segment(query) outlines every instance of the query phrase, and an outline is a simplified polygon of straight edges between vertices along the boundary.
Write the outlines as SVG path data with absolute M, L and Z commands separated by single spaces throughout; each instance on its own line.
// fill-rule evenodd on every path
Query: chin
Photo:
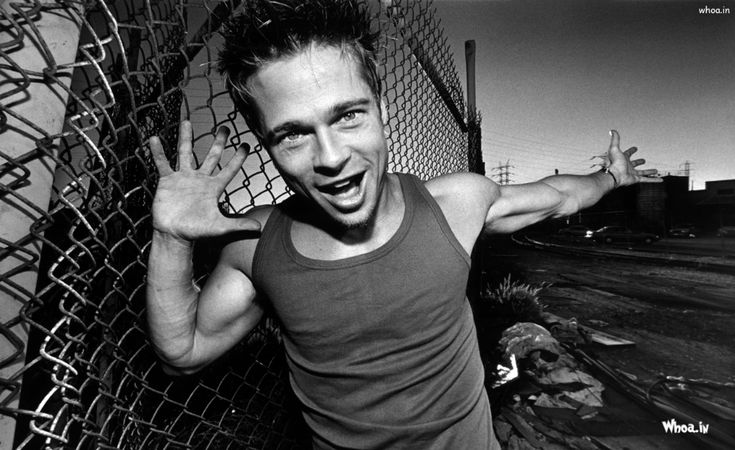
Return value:
M 345 229 L 346 230 L 354 230 L 367 228 L 367 226 L 371 223 L 370 219 L 367 219 L 363 220 L 358 220 L 346 222 L 340 222 L 340 223 Z
M 347 217 L 343 216 L 337 217 L 332 217 L 333 222 L 337 225 L 345 230 L 345 231 L 366 228 L 371 222 L 372 215 L 367 216 L 359 217 Z
M 332 217 L 332 220 L 346 231 L 366 228 L 373 223 L 375 214 L 375 206 L 366 211 L 356 211 L 355 213 L 335 216 Z

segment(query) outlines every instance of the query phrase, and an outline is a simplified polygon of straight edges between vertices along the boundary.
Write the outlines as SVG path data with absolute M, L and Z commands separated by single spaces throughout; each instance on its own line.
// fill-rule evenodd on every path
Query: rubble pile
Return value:
M 519 377 L 515 383 L 518 388 L 511 405 L 503 406 L 501 414 L 495 419 L 495 431 L 502 445 L 510 449 L 539 448 L 561 448 L 598 449 L 589 439 L 568 435 L 564 426 L 561 431 L 549 425 L 549 419 L 557 418 L 566 421 L 571 415 L 586 420 L 593 418 L 604 405 L 602 397 L 603 384 L 581 368 L 579 363 L 568 353 L 546 328 L 534 323 L 522 322 L 514 325 L 503 332 L 499 345 L 508 361 L 515 358 L 519 367 Z M 545 420 L 539 417 L 538 411 L 545 413 Z
M 503 448 L 514 450 L 536 449 L 619 450 L 633 448 L 667 448 L 679 450 L 694 448 L 735 448 L 735 436 L 731 431 L 735 425 L 735 405 L 725 394 L 733 392 L 734 384 L 667 376 L 647 388 L 641 385 L 634 376 L 610 367 L 583 351 L 580 347 L 593 345 L 610 348 L 633 345 L 635 343 L 577 324 L 575 319 L 566 320 L 550 314 L 546 321 L 549 330 L 541 325 L 525 322 L 517 323 L 503 332 L 499 344 L 504 359 L 511 362 L 510 368 L 498 365 L 502 378 L 495 386 L 505 391 L 505 401 L 498 402 L 500 411 L 496 411 L 494 422 L 495 432 Z M 708 432 L 684 436 L 665 433 L 665 424 L 677 422 L 707 427 Z M 602 377 L 607 386 L 589 373 Z

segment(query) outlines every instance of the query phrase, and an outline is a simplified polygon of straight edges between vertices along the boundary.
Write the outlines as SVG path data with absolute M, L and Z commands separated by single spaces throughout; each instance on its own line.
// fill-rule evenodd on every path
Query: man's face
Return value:
M 280 59 L 266 65 L 249 79 L 248 84 L 260 117 L 262 141 L 287 184 L 297 193 L 314 201 L 325 214 L 335 222 L 347 228 L 363 226 L 371 219 L 378 204 L 387 163 L 388 153 L 380 107 L 368 85 L 360 75 L 358 63 L 335 47 L 314 46 L 294 56 Z

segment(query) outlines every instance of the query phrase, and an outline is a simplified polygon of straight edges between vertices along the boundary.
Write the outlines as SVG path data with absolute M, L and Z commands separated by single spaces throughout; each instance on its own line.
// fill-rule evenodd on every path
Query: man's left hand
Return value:
M 610 130 L 611 142 L 606 156 L 609 162 L 607 169 L 613 176 L 616 182 L 615 187 L 625 186 L 641 182 L 662 182 L 663 180 L 659 177 L 657 169 L 635 169 L 645 163 L 645 159 L 631 159 L 632 155 L 637 151 L 637 147 L 632 147 L 624 151 L 620 151 L 620 138 L 619 133 L 615 130 Z

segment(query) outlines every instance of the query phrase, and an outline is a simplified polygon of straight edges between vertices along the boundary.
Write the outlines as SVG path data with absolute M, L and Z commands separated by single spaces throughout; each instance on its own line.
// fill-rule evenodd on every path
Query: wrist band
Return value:
M 605 167 L 603 171 L 611 176 L 612 176 L 614 182 L 613 189 L 617 187 L 618 186 L 618 182 L 616 177 L 615 176 L 612 171 L 610 171 L 608 167 Z

